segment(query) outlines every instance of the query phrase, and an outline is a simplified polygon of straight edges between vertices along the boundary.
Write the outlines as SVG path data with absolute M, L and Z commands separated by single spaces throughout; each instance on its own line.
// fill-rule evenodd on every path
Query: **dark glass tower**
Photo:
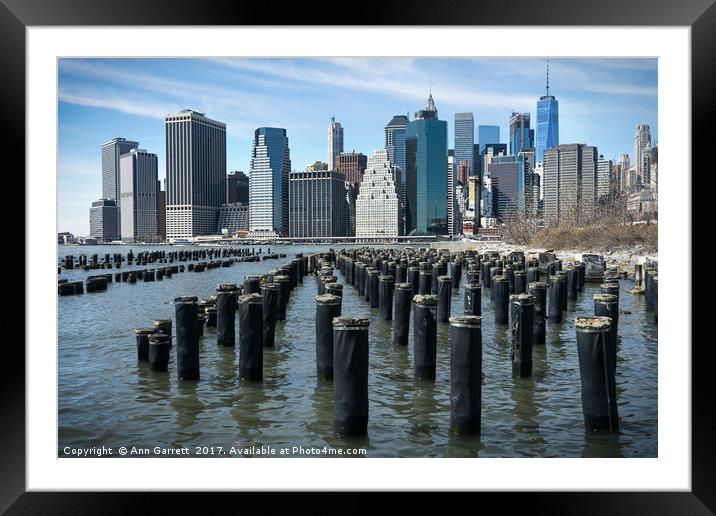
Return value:
M 510 144 L 509 155 L 516 155 L 523 149 L 532 148 L 534 144 L 534 131 L 530 127 L 530 113 L 523 113 L 513 112 L 510 118 Z
M 416 112 L 415 120 L 408 123 L 406 127 L 406 231 L 410 234 L 425 234 L 430 233 L 442 235 L 447 234 L 447 122 L 439 120 L 432 96 L 430 95 L 426 108 Z

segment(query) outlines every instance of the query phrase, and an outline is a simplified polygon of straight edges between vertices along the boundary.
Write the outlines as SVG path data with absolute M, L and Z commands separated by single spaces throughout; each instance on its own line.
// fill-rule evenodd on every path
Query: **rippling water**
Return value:
M 370 317 L 369 395 L 370 411 L 367 438 L 338 439 L 332 433 L 332 383 L 317 380 L 315 366 L 315 299 L 318 281 L 311 275 L 291 293 L 286 321 L 277 323 L 275 348 L 264 350 L 264 382 L 254 383 L 238 381 L 238 350 L 216 346 L 215 329 L 206 327 L 200 343 L 201 381 L 178 381 L 173 350 L 168 373 L 151 373 L 146 362 L 137 362 L 134 328 L 150 326 L 153 319 L 174 317 L 172 301 L 177 295 L 211 296 L 219 282 L 241 283 L 245 275 L 261 273 L 289 260 L 296 252 L 326 251 L 327 247 L 272 247 L 270 251 L 287 253 L 287 259 L 234 264 L 230 267 L 174 274 L 171 279 L 147 283 L 110 283 L 106 292 L 59 297 L 59 402 L 59 455 L 65 446 L 81 447 L 100 446 L 120 447 L 239 446 L 366 448 L 368 457 L 657 457 L 657 327 L 642 297 L 627 293 L 633 282 L 621 279 L 620 308 L 632 313 L 620 315 L 617 372 L 617 390 L 620 431 L 617 435 L 584 434 L 574 319 L 575 315 L 593 315 L 592 295 L 599 286 L 587 284 L 576 303 L 570 301 L 564 323 L 547 326 L 547 345 L 534 347 L 532 378 L 513 378 L 510 357 L 510 339 L 507 326 L 495 326 L 488 292 L 483 292 L 483 352 L 482 435 L 456 438 L 449 434 L 450 394 L 448 324 L 438 324 L 437 375 L 435 383 L 414 381 L 412 371 L 412 344 L 405 348 L 392 346 L 392 324 L 378 319 L 377 309 L 371 309 L 351 286 L 344 289 L 343 314 Z M 58 255 L 127 252 L 129 247 L 60 247 Z M 462 314 L 465 277 L 452 295 L 452 314 Z M 109 271 L 61 270 L 60 278 L 75 279 Z M 134 253 L 157 248 L 134 246 Z

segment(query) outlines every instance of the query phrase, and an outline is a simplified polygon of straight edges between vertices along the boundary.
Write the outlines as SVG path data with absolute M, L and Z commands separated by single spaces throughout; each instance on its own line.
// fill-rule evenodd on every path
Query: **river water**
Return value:
M 58 298 L 58 456 L 64 457 L 64 447 L 125 446 L 143 448 L 214 447 L 213 451 L 254 446 L 276 449 L 297 446 L 337 450 L 366 449 L 366 457 L 657 457 L 657 327 L 641 296 L 629 294 L 632 280 L 621 280 L 620 308 L 631 313 L 620 315 L 617 369 L 617 395 L 620 424 L 619 434 L 586 434 L 583 425 L 574 317 L 593 314 L 592 296 L 600 287 L 588 283 L 576 302 L 570 302 L 564 323 L 547 326 L 547 345 L 534 347 L 532 378 L 513 378 L 510 357 L 510 338 L 507 325 L 495 325 L 488 291 L 483 293 L 483 348 L 482 433 L 476 437 L 454 437 L 449 434 L 450 405 L 448 324 L 438 324 L 437 377 L 434 383 L 413 380 L 412 333 L 408 348 L 393 346 L 391 322 L 383 322 L 351 286 L 344 289 L 342 314 L 369 317 L 369 420 L 367 437 L 343 439 L 335 437 L 332 430 L 332 383 L 317 380 L 315 365 L 315 299 L 318 281 L 310 275 L 291 293 L 286 321 L 277 323 L 275 348 L 264 350 L 264 382 L 255 383 L 238 381 L 238 348 L 217 347 L 215 328 L 205 328 L 200 344 L 201 381 L 178 381 L 173 347 L 167 373 L 150 372 L 147 362 L 137 362 L 134 328 L 151 326 L 153 319 L 174 318 L 172 299 L 181 295 L 210 296 L 221 282 L 242 283 L 245 275 L 260 274 L 288 261 L 297 253 L 325 252 L 329 246 L 274 246 L 270 252 L 286 253 L 286 258 L 176 274 L 169 279 L 147 283 L 109 283 L 107 291 Z M 127 253 L 129 246 L 59 247 L 58 259 L 68 254 Z M 113 272 L 117 270 L 62 270 L 58 278 L 83 279 L 88 275 Z M 465 276 L 452 297 L 452 315 L 462 314 Z M 169 247 L 133 246 L 134 253 Z M 345 279 L 336 271 L 339 283 Z

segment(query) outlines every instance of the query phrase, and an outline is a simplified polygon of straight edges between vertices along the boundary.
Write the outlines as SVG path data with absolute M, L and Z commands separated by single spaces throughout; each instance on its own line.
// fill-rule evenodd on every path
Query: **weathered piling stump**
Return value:
M 414 309 L 413 331 L 414 355 L 414 374 L 417 379 L 422 380 L 434 380 L 436 375 L 436 349 L 437 331 L 436 310 L 438 302 L 438 296 L 432 295 L 419 295 L 413 297 Z
M 564 288 L 566 279 L 562 276 L 551 276 L 551 281 L 548 294 L 549 297 L 547 306 L 548 312 L 548 319 L 550 323 L 560 323 L 563 319 L 563 300 Z
M 594 315 L 596 316 L 607 317 L 611 319 L 610 330 L 610 336 L 612 340 L 610 347 L 610 352 L 613 356 L 612 359 L 616 364 L 616 346 L 618 334 L 619 307 L 618 298 L 616 295 L 600 293 L 593 296 L 594 310 Z
M 360 436 L 366 434 L 369 413 L 368 390 L 368 334 L 369 322 L 368 318 L 350 317 L 338 317 L 333 320 L 333 406 L 334 432 L 339 436 Z
M 389 275 L 381 275 L 379 278 L 379 303 L 378 301 L 380 318 L 385 321 L 390 321 L 393 317 L 393 306 L 394 284 L 394 277 Z
M 444 275 L 437 278 L 438 283 L 437 288 L 438 303 L 437 308 L 437 321 L 443 323 L 447 323 L 449 319 L 451 310 L 452 281 L 452 277 Z
M 496 324 L 508 324 L 509 320 L 509 284 L 507 278 L 501 275 L 492 276 L 492 291 L 494 315 Z
M 534 339 L 534 318 L 535 310 L 534 299 L 531 295 L 522 293 L 510 297 L 511 326 L 512 336 L 512 345 L 511 354 L 513 374 L 522 377 L 528 377 L 532 375 L 532 347 Z
M 208 306 L 205 308 L 206 322 L 206 327 L 211 328 L 217 328 L 217 310 L 216 306 Z
M 243 286 L 243 293 L 246 294 L 256 293 L 260 293 L 260 280 L 259 276 L 252 275 L 250 276 L 245 276 Z
M 514 294 L 521 294 L 526 293 L 527 285 L 527 277 L 524 271 L 515 270 L 514 273 Z
M 222 346 L 235 347 L 235 323 L 238 298 L 238 289 L 236 284 L 221 284 L 217 287 L 216 302 L 216 329 L 217 344 Z
M 610 350 L 611 338 L 609 334 L 611 323 L 609 317 L 578 317 L 575 322 L 582 391 L 581 395 L 585 427 L 587 431 L 605 431 L 614 432 L 618 431 L 618 417 L 615 378 L 616 365 L 612 361 Z
M 280 274 L 274 276 L 273 280 L 280 285 L 280 294 L 278 300 L 276 316 L 278 321 L 282 321 L 286 320 L 286 313 L 290 291 L 290 278 L 286 275 Z
M 155 333 L 154 328 L 138 328 L 134 330 L 136 341 L 137 355 L 138 361 L 149 361 L 149 336 Z
M 330 294 L 316 295 L 316 316 L 315 320 L 316 342 L 316 365 L 318 378 L 329 380 L 333 380 L 333 319 L 341 316 L 341 298 Z
M 423 295 L 430 295 L 432 288 L 432 271 L 420 270 L 419 273 L 419 289 L 418 294 Z
M 279 301 L 281 293 L 281 286 L 277 283 L 265 283 L 261 285 L 263 325 L 263 343 L 264 347 L 273 347 L 275 343 L 275 331 Z
M 481 288 L 479 283 L 468 283 L 465 285 L 464 300 L 464 314 L 467 315 L 481 316 Z
M 199 357 L 199 343 L 198 310 L 197 297 L 175 297 L 176 336 L 177 348 L 176 353 L 178 378 L 181 380 L 199 380 L 200 376 Z
M 160 372 L 165 372 L 168 370 L 169 354 L 171 340 L 171 336 L 163 334 L 154 333 L 148 336 L 149 344 L 148 355 L 150 370 Z
M 578 292 L 578 284 L 579 280 L 578 275 L 578 271 L 574 267 L 566 269 L 566 275 L 567 297 L 568 300 L 576 301 Z
M 409 283 L 399 283 L 395 285 L 393 294 L 394 300 L 393 342 L 397 345 L 408 345 L 411 302 L 413 296 L 412 291 L 413 286 Z
M 546 343 L 546 331 L 547 309 L 547 284 L 543 282 L 534 282 L 529 284 L 528 293 L 534 298 L 534 319 L 533 340 L 534 344 L 543 345 Z
M 482 350 L 481 325 L 481 317 L 470 315 L 450 317 L 450 393 L 451 407 L 450 430 L 453 435 L 472 435 L 480 433 L 481 421 Z
M 263 329 L 262 298 L 260 294 L 254 293 L 239 296 L 239 341 L 240 345 L 239 366 L 239 378 L 253 381 L 261 381 L 263 377 Z

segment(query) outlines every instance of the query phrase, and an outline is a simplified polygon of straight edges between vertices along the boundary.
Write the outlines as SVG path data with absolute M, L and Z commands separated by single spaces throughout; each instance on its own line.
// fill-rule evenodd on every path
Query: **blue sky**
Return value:
M 100 145 L 116 136 L 140 142 L 140 147 L 158 155 L 160 180 L 164 177 L 164 116 L 188 107 L 227 124 L 227 170 L 249 170 L 253 131 L 262 125 L 287 128 L 293 169 L 300 170 L 315 160 L 327 161 L 327 126 L 332 116 L 344 126 L 345 149 L 369 153 L 383 146 L 384 127 L 394 114 L 413 113 L 425 105 L 430 87 L 441 119 L 449 121 L 449 147 L 453 148 L 453 117 L 455 112 L 473 111 L 476 125 L 500 125 L 502 142 L 507 143 L 509 116 L 512 110 L 530 112 L 534 129 L 536 101 L 545 91 L 546 59 L 500 58 L 461 59 L 455 58 L 415 59 L 411 58 L 249 59 L 60 59 L 58 80 L 59 230 L 86 236 L 89 232 L 89 207 L 101 194 Z M 596 146 L 609 159 L 625 152 L 631 155 L 636 124 L 650 124 L 653 141 L 658 141 L 657 112 L 657 59 L 550 59 L 550 91 L 559 101 L 560 143 L 585 143 Z

